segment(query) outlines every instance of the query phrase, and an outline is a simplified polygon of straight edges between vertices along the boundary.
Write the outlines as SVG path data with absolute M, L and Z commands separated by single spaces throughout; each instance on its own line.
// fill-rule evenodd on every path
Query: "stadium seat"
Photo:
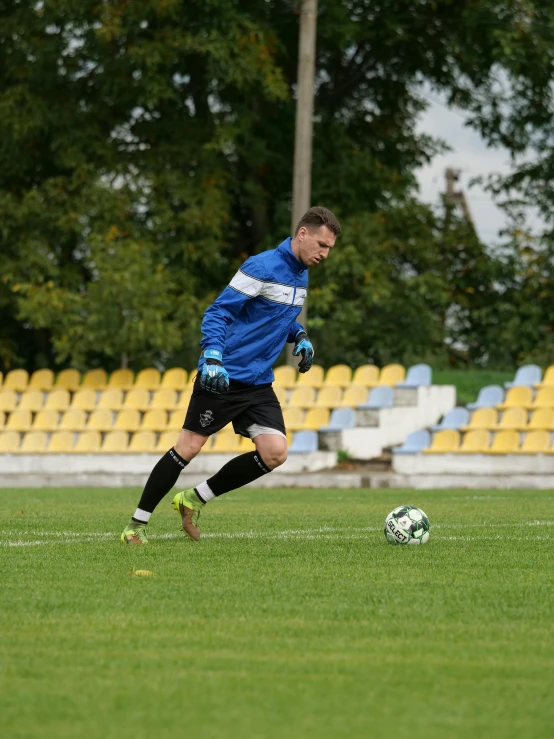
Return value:
M 37 413 L 32 425 L 32 430 L 39 431 L 54 431 L 58 428 L 59 416 L 59 411 L 43 409 Z
M 28 388 L 33 390 L 48 391 L 53 387 L 54 381 L 54 374 L 52 370 L 48 369 L 42 369 L 34 372 L 31 376 L 29 380 Z
M 304 417 L 305 413 L 304 410 L 298 407 L 288 407 L 283 410 L 283 416 L 286 428 L 294 431 L 302 429 L 304 424 Z
M 550 435 L 548 431 L 544 430 L 536 430 L 527 433 L 520 448 L 513 451 L 513 453 L 524 454 L 530 454 L 547 453 L 550 445 Z
M 55 431 L 50 437 L 47 449 L 48 453 L 68 453 L 73 451 L 75 436 L 73 432 L 65 430 L 66 431 Z
M 430 366 L 426 364 L 417 364 L 410 367 L 407 372 L 405 380 L 401 382 L 397 383 L 396 387 L 405 388 L 411 388 L 423 386 L 430 386 L 432 383 L 432 370 Z
M 541 408 L 532 412 L 527 425 L 523 430 L 529 431 L 534 430 L 541 430 L 554 431 L 554 408 Z
M 0 410 L 8 412 L 15 410 L 17 403 L 17 394 L 14 390 L 8 389 L 2 389 L 0 392 Z
M 147 368 L 138 372 L 136 379 L 134 384 L 135 388 L 143 388 L 152 391 L 157 390 L 160 385 L 161 379 L 161 373 L 156 368 Z
M 154 409 L 146 412 L 143 418 L 140 426 L 140 430 L 146 430 L 160 432 L 165 431 L 167 427 L 168 414 L 165 410 L 159 409 Z
M 495 407 L 502 403 L 504 398 L 504 389 L 498 385 L 490 385 L 482 388 L 479 392 L 476 402 L 472 403 L 468 403 L 466 407 L 470 410 L 475 410 L 480 408 Z
M 344 388 L 351 384 L 352 376 L 352 371 L 350 367 L 344 364 L 338 364 L 329 368 L 324 380 L 324 386 L 338 386 Z
M 186 389 L 181 392 L 177 403 L 176 408 L 180 410 L 183 416 L 183 421 L 185 413 L 189 406 L 192 395 L 192 389 Z
M 172 388 L 162 388 L 154 392 L 149 408 L 152 410 L 160 409 L 169 411 L 175 409 L 177 405 L 177 391 Z
M 162 378 L 160 388 L 170 388 L 179 391 L 183 391 L 187 384 L 188 375 L 187 371 L 181 368 L 171 368 L 164 373 Z
M 354 372 L 352 380 L 352 384 L 362 385 L 367 388 L 371 388 L 377 385 L 379 377 L 379 370 L 375 365 L 369 364 L 358 366 Z
M 444 429 L 446 430 L 441 430 L 434 434 L 432 442 L 430 447 L 423 449 L 423 453 L 428 454 L 441 454 L 450 453 L 459 448 L 460 444 L 460 434 L 457 430 L 451 429 Z
M 106 408 L 101 409 L 97 409 L 92 412 L 86 423 L 86 430 L 89 431 L 93 430 L 101 432 L 106 432 L 113 429 L 113 417 L 114 413 L 110 410 Z
M 461 431 L 469 431 L 479 429 L 492 429 L 496 427 L 497 423 L 497 412 L 495 408 L 490 408 L 480 408 L 474 411 L 468 424 L 461 427 Z
M 155 447 L 155 452 L 160 454 L 164 454 L 173 447 L 177 440 L 178 434 L 174 431 L 165 431 L 161 433 Z
M 101 443 L 101 435 L 99 431 L 95 430 L 88 430 L 90 431 L 85 431 L 79 434 L 73 450 L 74 453 L 95 453 L 100 451 Z
M 101 390 L 105 388 L 107 383 L 107 374 L 105 370 L 101 369 L 94 369 L 86 372 L 83 378 L 81 387 L 96 390 Z
M 47 434 L 42 431 L 30 431 L 24 434 L 20 447 L 17 451 L 22 454 L 40 454 L 46 452 L 47 446 Z
M 298 430 L 318 430 L 329 423 L 330 415 L 329 409 L 320 407 L 318 408 L 312 408 L 307 410 L 301 428 Z
M 132 370 L 125 368 L 114 370 L 110 376 L 107 385 L 108 389 L 117 388 L 123 390 L 128 390 L 133 387 L 134 379 L 134 374 Z
M 314 406 L 315 402 L 315 389 L 311 387 L 298 387 L 293 390 L 290 397 L 287 405 L 290 407 L 309 408 Z
M 33 412 L 37 412 L 43 407 L 44 401 L 43 392 L 38 390 L 27 390 L 26 392 L 22 393 L 17 408 L 20 410 L 29 410 Z
M 528 411 L 524 408 L 519 407 L 515 408 L 510 408 L 503 412 L 499 421 L 494 427 L 490 427 L 494 430 L 507 430 L 511 429 L 516 430 L 526 427 L 528 418 Z
M 432 431 L 449 430 L 447 429 L 459 430 L 463 427 L 467 427 L 469 421 L 470 415 L 467 409 L 463 407 L 456 407 L 445 414 L 440 423 L 432 427 Z
M 238 449 L 238 453 L 242 454 L 251 452 L 256 450 L 255 444 L 252 439 L 245 437 L 241 436 Z
M 324 369 L 319 365 L 314 364 L 308 372 L 304 373 L 298 373 L 297 381 L 294 389 L 301 387 L 321 388 L 324 382 Z
M 533 391 L 531 387 L 525 386 L 517 386 L 509 389 L 503 402 L 496 405 L 499 410 L 504 410 L 516 407 L 531 407 L 533 398 Z
M 429 447 L 431 439 L 430 434 L 427 430 L 419 430 L 410 433 L 407 438 L 401 446 L 393 447 L 392 452 L 396 454 L 418 454 L 424 449 Z
M 550 365 L 546 370 L 543 379 L 535 384 L 535 387 L 539 388 L 549 386 L 554 386 L 554 365 Z
M 295 433 L 292 442 L 289 447 L 289 454 L 308 453 L 316 452 L 318 449 L 318 436 L 316 431 L 305 430 L 303 431 L 299 431 Z
M 368 389 L 361 385 L 351 385 L 344 390 L 344 394 L 338 407 L 346 407 L 355 408 L 362 404 L 366 401 L 368 394 Z
M 323 431 L 337 431 L 339 430 L 355 428 L 356 420 L 355 411 L 351 408 L 337 408 L 331 412 L 329 423 L 318 430 Z
M 85 430 L 86 425 L 86 412 L 80 408 L 69 408 L 63 415 L 59 425 L 60 430 L 77 431 Z
M 520 444 L 520 436 L 518 432 L 514 430 L 503 430 L 496 433 L 491 445 L 485 452 L 488 454 L 507 454 L 517 450 Z
M 0 434 L 0 453 L 4 454 L 7 453 L 16 453 L 20 446 L 20 434 L 15 431 L 5 431 Z
M 168 422 L 166 428 L 167 431 L 180 432 L 182 429 L 185 417 L 184 411 L 180 409 L 170 412 Z
M 54 386 L 55 389 L 65 389 L 72 392 L 79 389 L 81 381 L 81 375 L 79 371 L 74 369 L 65 369 L 60 372 L 57 377 Z
M 30 410 L 26 409 L 16 409 L 15 411 L 11 412 L 5 426 L 5 430 L 11 430 L 21 432 L 25 432 L 31 429 L 32 423 L 32 414 Z
M 154 453 L 156 446 L 156 434 L 152 431 L 146 430 L 142 430 L 133 434 L 128 449 L 128 453 Z
M 453 450 L 453 453 L 469 454 L 484 453 L 489 446 L 490 442 L 490 434 L 487 430 L 481 429 L 474 429 L 465 433 L 459 448 Z
M 507 389 L 518 386 L 534 386 L 541 382 L 541 368 L 536 365 L 526 365 L 517 369 L 514 379 L 510 382 L 504 383 L 504 387 Z
M 533 410 L 541 408 L 554 408 L 554 387 L 543 387 L 538 390 L 535 399 L 529 404 L 526 406 L 530 409 Z
M 378 383 L 377 381 L 377 386 L 394 386 L 404 381 L 406 373 L 405 369 L 402 365 L 396 364 L 390 364 L 383 367 L 380 373 Z
M 315 403 L 315 407 L 321 407 L 333 409 L 339 407 L 341 403 L 343 393 L 341 387 L 335 386 L 324 386 L 318 393 L 317 399 Z
M 21 392 L 27 389 L 29 378 L 27 371 L 23 369 L 10 370 L 6 375 L 2 387 L 3 390 L 13 390 L 17 392 Z
M 383 386 L 379 387 L 375 387 L 369 391 L 367 402 L 361 404 L 357 407 L 364 409 L 377 409 L 393 407 L 394 403 L 394 393 L 392 388 L 388 386 Z
M 77 390 L 71 401 L 70 409 L 80 409 L 84 411 L 93 411 L 96 407 L 96 390 L 89 388 Z
M 102 443 L 100 451 L 103 453 L 122 453 L 127 451 L 129 444 L 128 433 L 121 430 L 115 430 L 109 432 L 106 434 Z
M 101 392 L 96 407 L 98 409 L 108 409 L 114 411 L 119 411 L 123 405 L 123 390 L 116 388 L 111 388 Z
M 281 406 L 286 405 L 287 401 L 287 391 L 285 387 L 273 385 L 273 391 L 274 391 L 278 401 Z
M 44 410 L 53 410 L 63 412 L 69 408 L 70 402 L 70 395 L 68 389 L 57 389 L 48 393 L 46 397 L 46 401 L 44 405 Z
M 133 388 L 127 393 L 122 405 L 122 409 L 126 409 L 131 408 L 141 410 L 145 410 L 149 407 L 150 401 L 150 392 L 144 388 L 140 387 L 138 388 Z
M 210 448 L 205 450 L 214 453 L 234 453 L 238 451 L 240 440 L 240 436 L 237 435 L 232 428 L 228 428 L 226 427 L 215 435 L 215 440 Z
M 136 408 L 128 408 L 120 411 L 117 415 L 115 422 L 111 428 L 114 430 L 119 430 L 133 432 L 139 430 L 141 418 L 140 413 Z
M 273 383 L 274 387 L 293 388 L 296 383 L 298 373 L 296 367 L 288 365 L 283 365 L 274 369 L 274 381 Z

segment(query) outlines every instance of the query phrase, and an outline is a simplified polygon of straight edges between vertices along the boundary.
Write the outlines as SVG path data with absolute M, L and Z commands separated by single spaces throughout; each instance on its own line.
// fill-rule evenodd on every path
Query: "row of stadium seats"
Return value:
M 436 432 L 432 439 L 428 431 L 424 430 L 412 432 L 402 446 L 393 448 L 394 454 L 538 454 L 554 454 L 554 441 L 547 430 L 534 430 L 522 435 L 517 430 L 503 430 L 493 434 L 484 429 L 472 430 L 462 434 L 458 430 L 448 429 Z
M 529 386 L 519 386 L 510 388 L 505 395 L 503 389 L 499 386 L 491 385 L 493 386 L 486 386 L 480 390 L 476 401 L 467 405 L 468 409 L 473 410 L 480 408 L 486 408 L 495 407 L 500 410 L 517 407 L 523 407 L 531 409 L 545 407 L 554 407 L 554 386 L 546 386 L 536 390 Z
M 549 430 L 554 431 L 554 408 L 550 407 L 530 411 L 526 408 L 517 407 L 498 412 L 496 408 L 478 408 L 471 415 L 466 408 L 456 408 L 445 415 L 440 424 L 434 427 L 433 430 L 445 430 L 450 429 L 463 431 L 477 429 L 494 430 L 511 429 L 524 431 L 539 430 Z

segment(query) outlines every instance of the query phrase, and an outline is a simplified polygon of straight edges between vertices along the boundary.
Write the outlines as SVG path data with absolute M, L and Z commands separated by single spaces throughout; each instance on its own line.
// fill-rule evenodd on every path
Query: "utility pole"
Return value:
M 452 204 L 460 204 L 463 213 L 470 226 L 474 229 L 474 224 L 466 197 L 463 190 L 455 191 L 455 183 L 460 179 L 461 170 L 456 170 L 448 167 L 445 172 L 446 186 L 445 199 Z
M 300 19 L 297 82 L 297 96 L 293 177 L 293 193 L 291 235 L 293 235 L 297 224 L 304 213 L 310 208 L 311 200 L 312 148 L 315 59 L 316 46 L 317 0 L 300 0 Z M 298 364 L 298 359 L 292 356 L 292 345 L 287 345 L 287 364 Z M 307 306 L 305 302 L 298 320 L 306 327 L 307 319 Z

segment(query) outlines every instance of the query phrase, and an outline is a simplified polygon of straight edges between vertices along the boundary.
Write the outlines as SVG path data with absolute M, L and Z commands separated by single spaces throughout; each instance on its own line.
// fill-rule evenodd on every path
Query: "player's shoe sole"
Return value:
M 193 487 L 175 494 L 172 504 L 175 510 L 180 514 L 182 521 L 182 529 L 189 538 L 197 542 L 200 538 L 200 531 L 198 527 L 198 521 L 202 507 L 205 505 L 198 497 Z
M 140 525 L 132 522 L 127 525 L 120 538 L 122 543 L 132 545 L 148 545 L 148 539 L 146 535 L 146 525 Z

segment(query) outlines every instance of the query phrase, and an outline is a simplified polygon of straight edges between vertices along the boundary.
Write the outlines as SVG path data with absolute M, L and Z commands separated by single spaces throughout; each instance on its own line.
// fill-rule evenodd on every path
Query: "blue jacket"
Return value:
M 272 367 L 286 342 L 293 342 L 296 334 L 304 328 L 296 320 L 307 295 L 308 271 L 291 250 L 290 236 L 275 249 L 266 251 L 247 260 L 215 301 L 205 312 L 202 324 L 201 349 L 217 349 L 223 353 L 223 364 L 231 379 L 250 385 L 256 385 L 273 382 L 274 377 Z M 202 355 L 197 366 L 200 370 L 204 362 Z

